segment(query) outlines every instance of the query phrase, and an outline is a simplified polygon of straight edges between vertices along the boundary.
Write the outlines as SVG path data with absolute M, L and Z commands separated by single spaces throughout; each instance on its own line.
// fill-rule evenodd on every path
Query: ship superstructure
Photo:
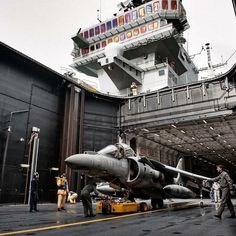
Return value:
M 189 28 L 185 10 L 182 4 L 181 0 L 154 0 L 152 1 L 127 1 L 123 4 L 123 9 L 109 19 L 86 29 L 80 30 L 72 39 L 74 42 L 74 48 L 72 54 L 74 58 L 71 66 L 75 69 L 88 75 L 99 78 L 101 92 L 125 96 L 129 95 L 131 82 L 135 82 L 138 87 L 138 94 L 157 90 L 167 86 L 171 87 L 189 82 L 196 81 L 198 77 L 198 73 L 196 68 L 183 46 L 185 42 L 183 36 L 183 32 Z

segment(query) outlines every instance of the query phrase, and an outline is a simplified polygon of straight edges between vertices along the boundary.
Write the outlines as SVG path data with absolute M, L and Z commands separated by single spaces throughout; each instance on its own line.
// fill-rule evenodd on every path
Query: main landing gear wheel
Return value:
M 164 207 L 164 203 L 163 199 L 151 199 L 151 205 L 153 210 L 157 209 L 157 204 L 159 208 L 163 208 Z
M 149 211 L 148 210 L 148 206 L 145 202 L 141 202 L 143 203 L 140 203 L 140 211 L 143 212 Z

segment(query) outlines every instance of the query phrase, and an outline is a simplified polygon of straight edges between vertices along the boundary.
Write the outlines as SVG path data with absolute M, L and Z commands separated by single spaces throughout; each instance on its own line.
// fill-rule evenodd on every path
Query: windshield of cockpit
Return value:
M 115 155 L 118 151 L 118 148 L 114 145 L 109 145 L 107 146 L 99 151 L 98 150 L 98 154 L 106 155 L 115 157 Z

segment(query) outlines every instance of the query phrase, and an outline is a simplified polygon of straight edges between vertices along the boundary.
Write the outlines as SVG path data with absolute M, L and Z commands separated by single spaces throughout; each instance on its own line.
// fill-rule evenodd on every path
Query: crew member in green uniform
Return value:
M 218 182 L 220 186 L 221 194 L 221 200 L 218 208 L 215 215 L 214 216 L 220 219 L 224 209 L 226 203 L 228 207 L 231 214 L 229 217 L 230 218 L 235 218 L 235 214 L 234 207 L 231 200 L 231 195 L 235 194 L 234 193 L 233 182 L 229 175 L 225 170 L 224 172 L 224 166 L 222 165 L 218 165 L 217 167 L 217 171 L 219 174 L 220 175 L 216 177 L 209 180 L 204 180 L 203 184 L 209 181 L 210 182 Z

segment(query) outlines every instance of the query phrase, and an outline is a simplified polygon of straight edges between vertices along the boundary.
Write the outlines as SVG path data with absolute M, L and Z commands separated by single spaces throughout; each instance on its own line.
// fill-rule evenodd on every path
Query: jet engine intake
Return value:
M 130 186 L 135 187 L 144 187 L 142 188 L 148 187 L 148 188 L 152 187 L 156 187 L 164 181 L 164 175 L 160 172 L 154 169 L 148 165 L 140 162 L 135 158 L 128 158 L 129 162 L 129 169 L 128 180 L 127 180 Z

